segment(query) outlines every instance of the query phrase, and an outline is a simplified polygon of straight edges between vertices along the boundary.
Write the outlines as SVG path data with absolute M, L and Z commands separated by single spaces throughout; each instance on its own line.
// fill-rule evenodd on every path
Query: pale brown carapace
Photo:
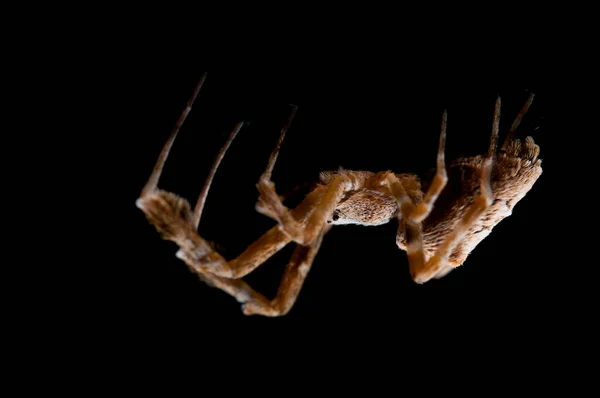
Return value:
M 157 183 L 172 144 L 205 79 L 204 74 L 161 153 L 154 170 L 136 203 L 163 238 L 176 242 L 180 248 L 176 254 L 205 282 L 228 293 L 242 303 L 244 315 L 259 314 L 267 316 L 287 315 L 295 302 L 324 236 L 333 225 L 357 224 L 362 225 L 379 225 L 398 219 L 397 246 L 407 252 L 411 276 L 416 283 L 424 283 L 433 278 L 441 278 L 453 269 L 463 264 L 470 253 L 492 230 L 501 220 L 510 215 L 516 203 L 524 197 L 542 173 L 539 148 L 529 136 L 522 142 L 511 138 L 534 98 L 532 94 L 514 122 L 500 151 L 496 149 L 500 114 L 500 98 L 496 102 L 488 155 L 460 158 L 452 162 L 446 167 L 444 155 L 447 115 L 443 114 L 435 177 L 424 186 L 414 174 L 396 174 L 390 171 L 378 172 L 343 170 L 322 172 L 318 183 L 295 209 L 288 209 L 276 192 L 270 177 L 283 139 L 298 108 L 294 107 L 263 174 L 258 181 L 259 200 L 256 205 L 257 211 L 277 221 L 277 225 L 270 229 L 236 258 L 227 261 L 196 232 L 212 179 L 225 152 L 243 125 L 239 123 L 232 132 L 213 165 L 194 210 L 185 199 L 157 188 Z M 276 297 L 270 301 L 241 279 L 291 242 L 298 245 L 285 269 Z

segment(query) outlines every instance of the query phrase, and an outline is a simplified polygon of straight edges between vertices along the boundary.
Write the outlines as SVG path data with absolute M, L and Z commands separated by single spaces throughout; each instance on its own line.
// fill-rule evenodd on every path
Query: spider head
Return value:
M 398 208 L 395 200 L 388 195 L 381 192 L 368 189 L 359 189 L 348 193 L 344 199 L 340 202 L 327 221 L 331 225 L 346 225 L 350 224 L 361 225 L 379 225 L 387 223 L 397 214 Z
M 340 211 L 336 209 L 332 214 L 331 217 L 326 221 L 330 224 L 338 225 L 343 223 L 344 219 L 345 219 L 344 215 L 340 213 Z M 340 215 L 342 216 L 342 220 L 340 220 Z

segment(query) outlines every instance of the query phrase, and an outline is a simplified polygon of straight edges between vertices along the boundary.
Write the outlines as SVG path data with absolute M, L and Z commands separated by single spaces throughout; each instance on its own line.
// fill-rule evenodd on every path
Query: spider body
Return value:
M 499 154 L 492 170 L 491 182 L 494 199 L 491 205 L 468 230 L 450 256 L 449 261 L 453 267 L 462 265 L 472 250 L 486 237 L 490 234 L 495 225 L 510 215 L 517 202 L 522 199 L 542 173 L 541 160 L 537 158 L 539 154 L 539 148 L 529 136 L 522 145 L 516 139 L 508 150 Z M 448 168 L 448 182 L 438 198 L 430 214 L 423 222 L 423 244 L 427 261 L 462 218 L 479 193 L 479 178 L 485 161 L 482 156 L 460 158 L 451 162 Z M 320 176 L 320 184 L 327 184 L 335 176 L 341 174 L 347 175 L 353 183 L 352 188 L 337 205 L 327 223 L 334 225 L 357 225 L 372 226 L 383 225 L 402 216 L 395 198 L 383 182 L 388 172 L 351 171 L 342 169 L 336 172 L 322 172 Z M 423 188 L 418 176 L 414 174 L 394 174 L 402 183 L 408 196 L 416 203 L 421 202 L 429 185 L 428 181 Z M 407 249 L 405 231 L 399 230 L 397 237 L 397 244 L 402 251 Z
M 194 209 L 186 200 L 172 193 L 158 189 L 157 183 L 172 144 L 204 81 L 204 75 L 163 149 L 155 167 L 136 204 L 165 239 L 175 241 L 180 248 L 176 255 L 188 265 L 205 282 L 228 293 L 242 303 L 244 313 L 271 316 L 285 315 L 293 306 L 325 235 L 333 226 L 350 224 L 370 226 L 382 225 L 392 220 L 398 220 L 396 240 L 398 247 L 407 252 L 411 276 L 416 283 L 424 283 L 433 278 L 440 278 L 464 263 L 471 251 L 486 237 L 499 222 L 511 214 L 513 208 L 529 191 L 542 172 L 538 147 L 530 136 L 522 142 L 511 138 L 532 101 L 532 95 L 516 118 L 499 153 L 497 147 L 500 108 L 500 98 L 496 102 L 490 145 L 485 156 L 459 158 L 446 166 L 444 155 L 447 115 L 443 114 L 435 177 L 423 184 L 415 174 L 396 174 L 390 171 L 377 172 L 344 170 L 322 172 L 318 183 L 295 209 L 286 208 L 270 177 L 283 139 L 296 111 L 296 106 L 281 132 L 279 140 L 257 185 L 259 197 L 255 210 L 277 221 L 277 225 L 265 233 L 236 258 L 227 260 L 196 232 L 208 190 L 220 161 L 243 124 L 238 124 L 219 153 Z M 297 246 L 284 272 L 276 297 L 271 301 L 251 288 L 242 278 L 292 241 Z
M 508 150 L 498 155 L 491 173 L 491 187 L 493 194 L 493 199 L 490 205 L 465 233 L 449 257 L 448 262 L 453 268 L 462 265 L 475 247 L 490 234 L 493 228 L 504 219 L 512 214 L 512 210 L 533 186 L 542 173 L 541 162 L 538 158 L 539 148 L 529 136 L 522 145 L 516 139 Z M 448 170 L 448 184 L 442 192 L 430 214 L 423 222 L 423 244 L 426 258 L 429 258 L 465 215 L 480 193 L 479 178 L 483 169 L 485 160 L 483 156 L 460 158 L 450 163 Z M 397 234 L 397 245 L 402 248 L 406 245 L 405 235 Z

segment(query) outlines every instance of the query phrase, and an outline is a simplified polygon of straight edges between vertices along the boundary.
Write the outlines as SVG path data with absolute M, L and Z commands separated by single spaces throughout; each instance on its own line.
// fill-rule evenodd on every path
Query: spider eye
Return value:
M 337 212 L 334 212 L 332 217 L 333 221 L 337 221 L 339 218 L 339 216 Z

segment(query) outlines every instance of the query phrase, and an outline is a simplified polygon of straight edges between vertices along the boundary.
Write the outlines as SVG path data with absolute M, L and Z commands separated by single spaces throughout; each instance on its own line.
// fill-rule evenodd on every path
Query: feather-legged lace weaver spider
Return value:
M 185 262 L 206 283 L 224 291 L 243 304 L 243 313 L 278 316 L 287 314 L 294 304 L 326 233 L 335 225 L 355 224 L 364 225 L 379 225 L 398 219 L 397 246 L 407 252 L 411 277 L 417 283 L 424 283 L 433 278 L 440 278 L 464 263 L 469 254 L 492 230 L 501 220 L 510 215 L 515 205 L 527 194 L 542 172 L 538 147 L 530 136 L 522 142 L 512 137 L 533 100 L 532 93 L 513 123 L 501 148 L 497 151 L 501 101 L 496 99 L 489 150 L 486 155 L 460 158 L 446 165 L 444 155 L 447 115 L 443 112 L 437 158 L 436 173 L 432 181 L 423 186 L 416 175 L 404 173 L 341 170 L 321 172 L 319 183 L 295 209 L 286 208 L 276 191 L 271 176 L 283 140 L 297 110 L 294 106 L 257 186 L 260 195 L 255 210 L 275 220 L 278 224 L 265 233 L 236 258 L 227 261 L 196 232 L 212 180 L 226 151 L 243 126 L 243 122 L 238 123 L 216 157 L 193 211 L 188 202 L 178 195 L 158 189 L 158 181 L 172 145 L 206 78 L 204 73 L 161 152 L 154 168 L 136 203 L 163 238 L 177 243 L 179 247 L 176 256 Z M 270 301 L 241 279 L 291 242 L 298 245 L 285 269 L 276 297 Z

